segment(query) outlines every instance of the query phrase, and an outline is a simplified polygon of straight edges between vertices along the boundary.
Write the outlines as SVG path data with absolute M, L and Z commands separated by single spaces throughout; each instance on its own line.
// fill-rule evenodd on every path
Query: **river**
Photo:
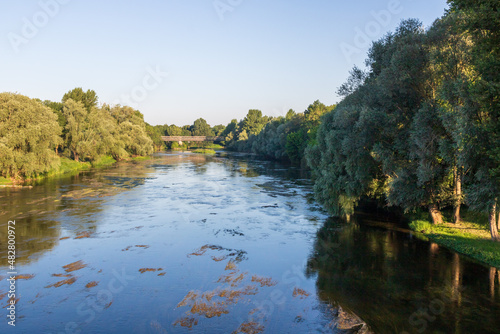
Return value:
M 1 333 L 345 333 L 348 327 L 362 328 L 364 321 L 374 333 L 500 333 L 500 283 L 497 271 L 421 239 L 382 216 L 374 214 L 358 214 L 348 223 L 329 218 L 313 200 L 311 183 L 300 170 L 243 155 L 220 152 L 215 157 L 185 153 L 159 153 L 151 160 L 119 163 L 111 167 L 43 181 L 30 188 L 6 188 L 0 190 L 1 279 L 0 291 Z M 16 289 L 15 329 L 8 324 L 8 276 L 7 240 L 9 220 L 15 222 L 16 250 L 15 270 L 18 274 Z

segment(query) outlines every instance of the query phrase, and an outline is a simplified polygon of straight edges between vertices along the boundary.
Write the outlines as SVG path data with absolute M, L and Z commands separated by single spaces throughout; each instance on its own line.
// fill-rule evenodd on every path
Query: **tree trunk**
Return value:
M 454 206 L 453 223 L 455 224 L 460 223 L 460 210 L 462 202 L 462 182 L 461 178 L 462 178 L 461 174 L 456 167 L 454 173 L 455 174 L 454 201 Z
M 497 269 L 493 267 L 491 267 L 490 270 L 489 280 L 490 284 L 490 295 L 493 300 L 494 300 L 495 296 L 495 288 L 496 284 L 495 279 L 496 279 Z
M 79 158 L 78 154 L 74 151 L 73 152 L 73 156 L 75 161 L 78 162 L 79 162 Z
M 498 232 L 497 219 L 496 210 L 497 204 L 495 203 L 491 206 L 489 217 L 490 226 L 490 230 L 492 238 L 492 240 L 496 241 L 500 241 L 499 235 Z
M 438 204 L 433 204 L 429 205 L 429 213 L 432 219 L 432 223 L 435 224 L 439 224 L 443 223 L 442 216 L 442 215 L 437 205 Z

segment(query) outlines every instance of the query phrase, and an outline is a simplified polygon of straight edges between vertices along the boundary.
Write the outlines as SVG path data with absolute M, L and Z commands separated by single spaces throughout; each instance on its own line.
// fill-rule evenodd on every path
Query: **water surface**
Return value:
M 235 154 L 210 157 L 186 153 L 160 154 L 148 161 L 120 163 L 104 170 L 94 170 L 75 176 L 45 181 L 31 189 L 0 189 L 0 232 L 2 249 L 6 249 L 7 221 L 16 219 L 17 269 L 22 279 L 17 280 L 17 319 L 15 331 L 21 333 L 342 333 L 343 329 L 365 320 L 376 333 L 493 333 L 500 328 L 500 290 L 496 271 L 417 238 L 406 231 L 378 226 L 383 219 L 372 215 L 358 215 L 350 225 L 328 218 L 312 200 L 311 184 L 300 170 Z M 2 250 L 0 275 L 7 276 L 7 252 Z M 0 286 L 0 303 L 7 306 L 7 283 Z M 0 332 L 12 331 L 4 317 Z

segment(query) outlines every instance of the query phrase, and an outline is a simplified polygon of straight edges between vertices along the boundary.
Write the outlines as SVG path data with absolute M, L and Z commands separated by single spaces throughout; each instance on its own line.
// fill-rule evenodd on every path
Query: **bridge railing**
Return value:
M 220 141 L 224 140 L 224 138 L 219 136 L 161 136 L 162 140 L 168 142 L 191 142 L 216 141 Z

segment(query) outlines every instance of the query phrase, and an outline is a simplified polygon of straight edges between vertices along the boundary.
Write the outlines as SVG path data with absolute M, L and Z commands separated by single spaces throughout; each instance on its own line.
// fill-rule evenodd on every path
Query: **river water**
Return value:
M 366 322 L 374 333 L 500 333 L 500 284 L 497 271 L 423 240 L 377 215 L 356 215 L 350 224 L 329 218 L 312 199 L 311 183 L 299 170 L 237 154 L 219 153 L 214 157 L 184 153 L 162 153 L 147 161 L 119 163 L 112 167 L 41 182 L 32 188 L 0 189 L 1 278 L 0 293 L 1 333 L 346 333 L 345 329 Z M 8 325 L 8 297 L 7 224 L 10 219 L 16 222 L 16 316 L 15 329 Z

